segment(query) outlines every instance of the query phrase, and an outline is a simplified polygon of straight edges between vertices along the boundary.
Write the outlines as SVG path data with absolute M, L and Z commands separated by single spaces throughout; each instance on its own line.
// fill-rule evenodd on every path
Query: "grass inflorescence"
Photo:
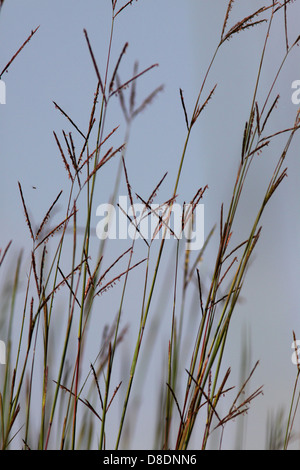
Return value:
M 161 363 L 165 365 L 157 392 L 160 404 L 155 447 L 162 449 L 187 450 L 196 431 L 198 447 L 205 450 L 215 430 L 221 430 L 220 449 L 225 426 L 248 412 L 256 398 L 262 393 L 262 386 L 248 392 L 258 361 L 253 367 L 237 388 L 230 385 L 231 369 L 223 360 L 232 318 L 237 308 L 249 265 L 262 231 L 261 218 L 271 198 L 287 175 L 286 158 L 293 139 L 300 125 L 299 113 L 288 127 L 264 134 L 279 101 L 279 94 L 270 102 L 280 70 L 299 40 L 289 43 L 287 14 L 290 1 L 282 3 L 273 1 L 230 26 L 233 1 L 228 2 L 218 44 L 203 78 L 190 116 L 182 88 L 179 93 L 186 133 L 177 164 L 177 173 L 168 198 L 158 209 L 165 208 L 163 216 L 151 206 L 166 178 L 167 173 L 158 177 L 148 198 L 136 193 L 127 166 L 127 143 L 135 120 L 163 90 L 162 85 L 155 88 L 140 104 L 136 104 L 136 88 L 142 75 L 154 73 L 158 64 L 151 64 L 140 72 L 136 61 L 131 78 L 120 79 L 120 65 L 126 58 L 128 43 L 124 44 L 115 63 L 111 63 L 115 31 L 120 15 L 129 14 L 132 1 L 111 0 L 111 27 L 105 67 L 101 71 L 87 29 L 83 33 L 97 83 L 85 129 L 79 128 L 74 117 L 54 101 L 54 108 L 63 116 L 71 130 L 53 131 L 57 154 L 65 169 L 67 183 L 50 204 L 38 226 L 33 225 L 22 184 L 18 182 L 19 195 L 32 245 L 25 278 L 21 280 L 21 268 L 25 262 L 23 253 L 18 257 L 13 281 L 9 289 L 9 314 L 1 328 L 5 335 L 7 350 L 6 364 L 0 392 L 0 440 L 2 449 L 9 449 L 15 445 L 25 449 L 61 449 L 120 448 L 127 443 L 127 424 L 130 420 L 130 406 L 153 305 L 159 294 L 159 277 L 165 258 L 166 233 L 171 233 L 175 243 L 174 268 L 170 275 L 172 300 L 169 315 L 169 337 Z M 214 97 L 217 84 L 204 96 L 204 90 L 217 56 L 221 53 L 223 45 L 240 33 L 254 34 L 256 28 L 265 28 L 265 37 L 251 103 L 243 134 L 238 136 L 241 152 L 236 159 L 236 172 L 231 199 L 220 207 L 218 227 L 212 227 L 202 248 L 194 257 L 172 230 L 170 221 L 172 208 L 176 201 L 191 137 Z M 156 217 L 155 235 L 162 235 L 157 252 L 153 247 L 153 240 L 144 240 L 145 256 L 135 259 L 135 239 L 112 260 L 106 255 L 112 253 L 109 238 L 103 238 L 96 253 L 91 247 L 92 218 L 97 184 L 103 168 L 117 161 L 110 201 L 114 205 L 123 181 L 132 207 L 135 197 L 142 204 L 144 217 Z M 239 223 L 238 209 L 249 170 L 279 135 L 287 137 L 282 150 L 275 147 L 278 159 L 247 237 L 232 246 L 232 234 Z M 272 84 L 263 101 L 259 90 L 271 28 L 275 15 L 284 17 L 286 53 Z M 119 348 L 127 339 L 128 328 L 123 326 L 131 274 L 137 271 L 142 284 L 134 293 L 135 305 L 140 311 L 127 377 L 120 382 L 116 381 L 115 372 L 119 367 Z M 87 363 L 85 356 L 93 315 L 105 315 L 106 325 L 103 329 L 101 345 L 93 362 Z M 199 324 L 187 335 L 192 351 L 187 361 L 182 362 L 183 343 L 187 340 L 185 320 L 188 300 L 196 289 Z M 219 238 L 212 274 L 204 289 L 200 266 L 211 238 L 216 232 Z M 107 117 L 112 100 L 117 95 L 126 125 L 124 139 L 119 136 L 119 121 L 107 131 Z M 299 372 L 299 365 L 283 446 L 288 447 L 298 403 L 296 396 Z M 182 231 L 194 214 L 196 206 L 205 199 L 208 186 L 198 189 L 189 205 L 191 211 L 182 218 Z M 107 312 L 102 306 L 102 298 L 117 285 L 117 309 Z M 1 72 L 0 78 L 31 39 L 39 40 L 36 27 Z M 52 214 L 66 192 L 67 198 L 60 221 L 52 225 Z M 128 220 L 133 229 L 143 238 L 139 225 L 141 219 L 134 213 Z M 5 270 L 11 242 L 0 253 L 0 267 Z M 60 342 L 55 343 L 57 308 L 60 312 Z M 118 399 L 118 420 L 111 421 L 111 411 Z M 232 401 L 226 412 L 220 403 L 233 393 Z M 271 432 L 270 442 L 276 440 Z M 23 299 L 16 304 L 17 296 Z

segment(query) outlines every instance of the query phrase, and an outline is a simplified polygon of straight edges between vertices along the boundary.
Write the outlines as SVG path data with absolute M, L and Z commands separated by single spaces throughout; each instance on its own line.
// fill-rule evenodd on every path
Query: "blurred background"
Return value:
M 13 270 L 19 250 L 27 248 L 26 261 L 30 260 L 31 241 L 24 218 L 17 182 L 21 182 L 25 198 L 33 220 L 38 224 L 60 190 L 66 187 L 66 174 L 52 132 L 72 129 L 54 105 L 53 100 L 72 117 L 80 129 L 86 130 L 96 85 L 96 77 L 83 32 L 87 29 L 100 71 L 104 70 L 110 32 L 111 0 L 65 1 L 11 0 L 4 3 L 0 16 L 0 70 L 4 67 L 33 29 L 41 27 L 1 79 L 6 82 L 6 104 L 0 106 L 0 191 L 1 249 L 13 240 L 9 259 Z M 162 83 L 165 88 L 134 122 L 126 152 L 127 169 L 133 190 L 146 199 L 164 174 L 169 172 L 159 193 L 160 203 L 169 198 L 174 186 L 186 132 L 179 90 L 183 90 L 187 112 L 191 115 L 201 83 L 220 37 L 228 1 L 180 0 L 138 0 L 118 16 L 112 50 L 113 65 L 127 40 L 129 45 L 119 71 L 123 82 L 131 78 L 136 60 L 140 71 L 153 64 L 160 64 L 137 81 L 137 103 L 141 101 Z M 288 175 L 271 200 L 262 219 L 263 230 L 242 293 L 242 301 L 236 309 L 225 356 L 232 369 L 232 384 L 239 380 L 245 350 L 250 365 L 260 361 L 251 382 L 251 390 L 263 385 L 265 393 L 254 401 L 247 416 L 227 427 L 223 439 L 223 448 L 265 449 L 267 441 L 269 419 L 283 409 L 287 417 L 296 370 L 291 360 L 292 330 L 300 340 L 299 309 L 300 252 L 299 189 L 300 168 L 299 151 L 299 136 L 295 137 L 287 158 Z M 245 122 L 248 117 L 267 25 L 263 24 L 237 35 L 222 46 L 205 87 L 204 98 L 217 82 L 215 93 L 193 131 L 178 190 L 179 202 L 190 200 L 199 188 L 209 185 L 203 201 L 205 205 L 205 235 L 219 221 L 221 204 L 228 208 L 239 160 Z M 164 365 L 156 363 L 160 347 L 165 348 L 169 333 L 171 309 L 161 319 L 160 312 L 153 307 L 153 318 L 160 321 L 158 330 L 152 325 L 145 348 L 150 372 L 144 387 L 150 392 L 147 405 L 130 431 L 134 449 L 152 445 L 157 403 L 151 392 Z M 235 235 L 240 242 L 247 236 L 287 136 L 279 136 L 271 148 L 254 161 L 240 206 Z M 269 123 L 269 134 L 293 125 L 297 107 L 291 102 L 293 80 L 300 79 L 299 50 L 297 46 L 287 59 L 272 95 L 280 94 L 279 104 Z M 269 42 L 258 96 L 263 102 L 285 53 L 284 10 L 276 17 Z M 98 183 L 95 205 L 107 202 L 111 194 L 117 162 L 113 162 Z M 235 1 L 229 21 L 230 26 L 262 6 L 263 2 L 254 0 L 250 3 Z M 158 308 L 164 295 L 168 303 L 168 280 L 172 271 L 172 250 L 168 246 L 160 280 Z M 117 140 L 121 144 L 127 129 L 116 97 L 108 118 L 108 129 L 120 124 Z M 293 43 L 299 34 L 300 3 L 295 2 L 288 7 L 289 42 Z M 202 261 L 203 278 L 211 276 L 219 236 L 217 229 Z M 103 316 L 115 316 L 116 303 L 113 291 L 107 295 Z M 119 374 L 127 370 L 132 352 L 130 343 L 124 346 Z M 133 290 L 124 322 L 132 320 L 135 308 L 140 302 Z M 125 244 L 116 241 L 108 258 L 115 259 L 125 248 Z M 159 335 L 158 346 L 152 347 L 151 331 Z M 95 351 L 102 326 L 95 330 Z M 196 320 L 198 313 L 191 312 L 191 321 Z M 140 431 L 147 418 L 147 431 Z M 124 180 L 120 192 L 126 194 Z M 95 251 L 99 241 L 94 235 Z M 131 282 L 138 282 L 138 272 Z M 7 278 L 1 273 L 3 283 Z M 135 336 L 131 328 L 129 335 Z

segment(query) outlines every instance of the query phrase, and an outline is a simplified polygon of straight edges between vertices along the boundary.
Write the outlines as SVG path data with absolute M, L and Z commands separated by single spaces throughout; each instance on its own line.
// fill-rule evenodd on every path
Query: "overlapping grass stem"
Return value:
M 221 412 L 219 405 L 234 389 L 228 385 L 231 369 L 223 362 L 232 317 L 237 307 L 249 264 L 262 230 L 261 218 L 272 196 L 287 175 L 286 156 L 300 124 L 299 112 L 291 125 L 265 136 L 266 124 L 270 122 L 279 100 L 279 95 L 270 103 L 271 95 L 287 58 L 300 39 L 289 41 L 288 16 L 289 2 L 272 1 L 230 27 L 230 23 L 234 0 L 228 1 L 219 41 L 199 88 L 191 115 L 181 87 L 178 94 L 186 127 L 186 134 L 179 157 L 176 177 L 167 200 L 163 217 L 154 211 L 151 205 L 168 174 L 161 175 L 148 198 L 135 192 L 127 166 L 127 146 L 134 121 L 163 90 L 163 85 L 159 86 L 137 106 L 136 101 L 136 88 L 142 75 L 154 72 L 158 64 L 153 64 L 140 71 L 136 61 L 131 77 L 121 81 L 120 64 L 126 59 L 127 41 L 123 46 L 115 63 L 111 64 L 115 33 L 120 15 L 130 14 L 129 7 L 134 1 L 111 0 L 111 24 L 105 68 L 100 70 L 88 30 L 82 31 L 95 75 L 96 85 L 85 130 L 79 128 L 75 119 L 57 103 L 53 102 L 57 111 L 62 114 L 71 130 L 53 131 L 54 140 L 67 177 L 66 187 L 57 194 L 37 228 L 32 224 L 22 183 L 18 182 L 20 200 L 32 245 L 25 287 L 22 291 L 21 307 L 15 302 L 19 293 L 23 254 L 17 259 L 14 278 L 10 291 L 8 323 L 0 327 L 6 332 L 7 356 L 4 378 L 0 392 L 0 440 L 2 449 L 9 449 L 16 443 L 25 449 L 122 448 L 126 424 L 130 418 L 130 406 L 145 340 L 145 335 L 159 289 L 158 280 L 165 258 L 166 232 L 172 233 L 175 243 L 171 309 L 168 313 L 170 329 L 163 360 L 167 364 L 157 393 L 161 406 L 157 422 L 156 446 L 161 449 L 187 450 L 196 431 L 199 448 L 206 449 L 215 429 L 221 429 L 220 449 L 226 424 L 246 413 L 254 401 L 262 392 L 262 386 L 248 393 L 258 361 L 235 392 L 227 413 Z M 201 250 L 192 257 L 180 238 L 176 238 L 170 223 L 172 208 L 178 196 L 191 136 L 200 124 L 218 85 L 205 92 L 216 58 L 226 43 L 240 33 L 254 34 L 256 27 L 266 29 L 248 117 L 242 136 L 238 136 L 241 152 L 236 161 L 237 170 L 231 200 L 222 204 L 219 216 L 219 241 L 208 289 L 204 290 L 199 267 L 213 234 L 218 231 L 216 226 L 211 229 Z M 110 201 L 114 204 L 123 180 L 132 206 L 135 197 L 144 205 L 143 217 L 157 216 L 156 235 L 162 234 L 158 252 L 153 247 L 153 240 L 143 239 L 136 213 L 128 221 L 144 241 L 145 257 L 135 260 L 135 239 L 111 261 L 106 260 L 109 238 L 103 238 L 96 254 L 91 248 L 92 214 L 96 188 L 104 166 L 117 161 L 117 168 Z M 249 170 L 255 163 L 256 157 L 270 147 L 278 135 L 287 136 L 285 145 L 279 153 L 277 162 L 247 238 L 232 246 L 232 235 L 238 222 L 238 209 Z M 129 370 L 126 380 L 115 382 L 115 371 L 118 367 L 118 348 L 127 338 L 127 327 L 120 328 L 126 312 L 130 275 L 139 269 L 143 287 L 135 294 L 139 317 Z M 101 309 L 101 297 L 116 284 L 120 284 L 117 312 L 108 316 L 99 351 L 93 362 L 86 367 L 84 356 L 89 336 L 89 327 L 95 311 Z M 283 15 L 285 54 L 264 100 L 258 98 L 270 34 L 275 15 Z M 185 332 L 184 323 L 188 300 L 196 288 L 200 321 L 194 335 L 188 367 L 182 367 L 181 355 Z M 52 333 L 55 329 L 54 315 L 60 288 L 64 294 L 63 343 L 55 345 L 58 362 L 52 363 Z M 107 130 L 107 114 L 114 96 L 119 98 L 126 125 L 125 138 L 119 137 L 119 122 Z M 299 400 L 297 396 L 299 365 L 282 447 L 288 448 Z M 209 189 L 205 186 L 198 189 L 190 204 L 191 212 L 182 219 L 182 230 L 194 213 L 196 207 Z M 67 202 L 59 223 L 52 225 L 52 213 L 66 191 Z M 39 40 L 36 27 L 0 73 L 0 78 L 31 39 Z M 110 423 L 110 411 L 120 396 L 121 409 L 118 422 Z M 0 252 L 0 268 L 4 269 L 10 252 L 11 242 Z M 33 390 L 40 394 L 40 411 L 32 410 Z M 85 219 L 83 234 L 79 230 L 77 218 L 83 214 Z M 12 330 L 16 315 L 19 321 L 18 340 Z M 41 382 L 35 383 L 36 370 L 42 370 Z M 71 255 L 65 260 L 64 251 L 71 246 Z M 37 355 L 36 347 L 41 347 L 41 354 Z

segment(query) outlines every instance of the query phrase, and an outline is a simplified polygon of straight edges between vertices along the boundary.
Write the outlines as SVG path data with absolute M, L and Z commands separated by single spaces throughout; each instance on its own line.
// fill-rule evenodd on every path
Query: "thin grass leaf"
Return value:
M 128 47 L 128 42 L 126 42 L 125 45 L 124 45 L 119 57 L 112 75 L 111 81 L 109 87 L 109 92 L 111 93 L 113 89 L 115 80 L 120 63 L 124 55 L 125 54 Z
M 259 154 L 261 153 L 263 148 L 269 145 L 270 141 L 271 140 L 268 140 L 266 141 L 262 144 L 258 146 L 247 155 L 246 158 L 248 158 L 255 154 L 255 153 Z
M 86 140 L 86 138 L 85 136 L 75 123 L 65 111 L 54 101 L 53 102 L 53 103 L 56 109 L 58 109 L 68 120 L 72 125 L 85 140 Z
M 90 409 L 95 416 L 101 421 L 102 420 L 101 418 L 94 408 L 89 402 L 87 399 L 83 399 L 79 396 L 76 396 L 76 399 L 84 405 L 89 409 Z M 67 387 L 59 383 L 57 383 L 54 379 L 53 382 L 57 384 L 63 391 L 68 392 L 71 396 L 75 397 L 75 393 Z
M 107 412 L 111 405 L 119 389 L 122 384 L 122 380 L 115 389 L 111 398 L 107 406 L 106 411 Z
M 156 186 L 150 195 L 147 202 L 149 204 L 151 204 L 156 196 L 158 191 L 159 191 L 160 187 L 165 179 L 168 173 L 166 172 Z
M 98 81 L 96 91 L 94 95 L 93 105 L 92 107 L 88 129 L 87 135 L 78 159 L 77 166 L 79 165 L 83 157 L 83 154 L 85 150 L 89 140 L 90 135 L 96 120 L 95 119 L 94 115 L 95 115 L 96 108 L 98 100 L 100 85 Z
M 187 113 L 184 100 L 183 93 L 182 89 L 180 87 L 180 93 L 181 103 L 183 108 L 187 130 L 189 130 L 189 124 L 188 120 Z
M 37 289 L 38 295 L 40 295 L 40 289 L 39 282 L 36 269 L 36 264 L 34 251 L 32 251 L 31 254 L 31 260 L 34 276 L 35 281 Z
M 288 36 L 288 32 L 287 15 L 287 3 L 285 0 L 284 5 L 284 20 L 285 34 L 286 50 L 288 53 L 289 47 Z
M 166 383 L 166 384 L 172 395 L 178 411 L 180 418 L 181 423 L 183 424 L 184 422 L 184 418 L 182 414 L 182 412 L 179 405 L 177 398 L 172 388 L 169 383 Z
M 237 257 L 235 257 L 231 262 L 229 266 L 221 278 L 218 283 L 218 288 L 219 288 L 222 282 L 225 278 L 228 273 L 234 264 L 234 263 L 238 261 Z
M 97 173 L 99 169 L 103 166 L 110 160 L 118 153 L 122 151 L 125 147 L 125 144 L 122 144 L 121 146 L 114 151 L 112 153 L 113 148 L 112 146 L 101 160 L 96 166 L 94 169 L 88 176 L 84 183 L 84 185 Z
M 203 300 L 201 284 L 200 273 L 198 267 L 196 271 L 197 273 L 198 288 L 199 294 L 200 305 L 202 317 L 204 316 Z
M 73 168 L 77 171 L 77 166 L 75 154 L 75 150 L 71 132 L 69 133 L 70 143 L 69 142 L 66 134 L 64 130 L 63 133 L 63 135 L 67 146 L 68 152 Z
M 269 190 L 266 196 L 266 201 L 269 200 L 279 185 L 283 180 L 284 178 L 288 176 L 287 173 L 287 169 L 286 167 L 273 183 L 269 189 Z
M 260 115 L 257 101 L 255 102 L 256 118 L 256 122 L 258 135 L 260 136 L 261 132 L 260 127 Z
M 67 224 L 71 217 L 74 217 L 77 211 L 78 210 L 75 210 L 60 223 L 47 234 L 36 246 L 35 249 L 36 250 L 44 243 L 48 241 L 51 236 L 52 236 L 60 230 Z
M 119 89 L 119 91 L 118 95 L 121 108 L 122 112 L 123 112 L 126 123 L 129 123 L 130 119 L 130 114 L 127 109 L 123 92 L 120 81 L 118 75 L 116 77 L 116 81 L 117 89 Z M 132 85 L 135 83 L 133 80 Z
M 294 2 L 296 0 L 284 0 L 284 3 L 275 1 L 273 2 L 275 7 L 275 5 L 278 5 L 276 9 L 275 8 L 274 13 L 276 13 L 287 5 Z
M 158 87 L 144 100 L 141 105 L 132 112 L 132 118 L 134 118 L 139 114 L 144 111 L 145 108 L 152 103 L 154 99 L 158 94 L 164 90 L 164 86 L 162 85 Z
M 121 7 L 114 15 L 114 19 L 116 18 L 118 14 L 122 12 L 126 7 L 132 4 L 134 0 L 129 0 L 126 4 Z M 115 2 L 113 9 L 115 8 L 117 2 Z
M 221 419 L 218 413 L 217 412 L 215 407 L 212 401 L 206 393 L 200 386 L 199 384 L 195 379 L 186 368 L 185 370 L 188 375 L 195 384 L 196 386 L 200 391 L 203 395 L 206 401 L 212 409 L 217 418 L 220 423 L 221 421 Z M 225 391 L 223 389 L 223 382 L 221 385 L 223 392 L 221 393 L 225 393 Z M 228 376 L 226 375 L 230 373 L 229 372 L 228 370 L 225 376 L 226 377 Z
M 126 166 L 124 156 L 122 156 L 122 163 L 125 176 L 126 183 L 128 195 L 130 200 L 130 204 L 133 209 L 133 211 L 134 219 L 136 220 L 132 195 L 131 186 L 129 182 L 129 180 Z
M 136 81 L 133 81 L 131 87 L 130 95 L 129 100 L 129 107 L 130 115 L 132 116 L 133 111 L 135 107 L 136 95 Z M 139 65 L 137 61 L 135 61 L 133 71 L 133 76 L 137 75 L 138 71 L 138 65 Z M 117 85 L 120 86 L 120 83 Z
M 96 372 L 94 368 L 93 364 L 90 364 L 91 369 L 94 377 L 94 379 L 96 386 L 99 398 L 101 405 L 102 410 L 103 408 L 103 401 L 100 389 L 99 383 Z
M 70 167 L 67 161 L 65 156 L 58 138 L 55 132 L 53 130 L 53 134 L 55 138 L 57 145 L 60 151 L 61 156 L 66 170 L 71 181 L 73 181 L 73 177 L 70 170 Z
M 87 282 L 87 285 L 85 291 L 85 297 L 84 295 L 85 299 L 92 285 L 93 290 L 95 287 L 96 276 L 97 274 L 101 263 L 103 259 L 103 256 L 101 256 L 98 261 L 96 265 L 95 269 L 92 275 L 89 273 L 90 276 Z
M 273 102 L 271 106 L 263 123 L 261 130 L 262 133 L 268 120 L 272 112 L 277 106 L 280 96 L 279 94 L 278 94 Z
M 24 198 L 21 185 L 20 182 L 18 182 L 19 190 L 21 196 L 23 207 L 25 214 L 26 221 L 30 232 L 31 237 L 34 241 L 35 238 L 33 234 L 33 232 L 30 220 L 27 209 Z
M 101 276 L 97 283 L 97 286 L 100 286 L 102 281 L 103 281 L 108 273 L 123 257 L 128 253 L 132 251 L 132 249 L 131 247 L 128 249 L 119 256 L 106 270 Z
M 142 197 L 137 194 L 135 195 L 142 201 L 145 206 L 149 211 L 147 215 L 149 217 L 150 213 L 154 214 L 158 219 L 158 223 L 156 229 L 152 235 L 153 240 L 154 239 L 163 225 L 165 226 L 167 232 L 169 231 L 174 238 L 178 238 L 177 237 L 175 233 L 168 224 L 169 219 L 171 214 L 170 211 L 165 221 L 164 217 L 166 213 L 172 205 L 172 204 L 175 200 L 175 198 L 171 198 L 171 199 L 167 201 L 157 208 L 152 208 L 150 204 L 143 199 Z M 160 213 L 159 214 L 161 208 L 164 208 L 164 212 L 162 216 Z
M 118 130 L 119 126 L 117 126 L 107 135 L 94 151 L 89 155 L 88 156 L 84 162 L 79 166 L 77 171 L 80 172 L 81 172 L 85 165 L 97 154 L 104 143 Z M 78 164 L 79 164 L 81 160 L 82 159 L 78 160 Z M 113 148 L 112 146 L 111 149 Z
M 86 29 L 84 29 L 84 33 L 87 43 L 88 47 L 92 60 L 96 73 L 101 90 L 104 101 L 106 102 L 105 90 L 104 89 L 100 74 L 96 61 L 94 55 L 89 39 Z
M 288 132 L 294 132 L 298 129 L 300 128 L 300 125 L 295 125 L 294 127 L 288 128 L 274 133 L 266 137 L 261 138 L 259 142 L 262 142 L 266 140 L 269 140 L 274 137 L 282 134 Z
M 252 108 L 250 115 L 250 120 L 246 122 L 244 131 L 242 147 L 241 159 L 241 163 L 243 166 L 244 161 L 250 145 L 254 119 L 255 114 L 255 110 L 253 109 Z
M 54 201 L 47 212 L 39 228 L 37 231 L 35 239 L 37 240 L 42 231 L 44 227 L 48 221 L 50 217 L 51 212 L 53 209 L 53 208 L 59 199 L 63 191 L 61 190 L 58 195 L 55 199 Z
M 10 247 L 12 243 L 12 240 L 10 240 L 5 249 L 4 250 L 4 251 L 0 260 L 0 268 L 5 258 Z M 0 256 L 2 251 L 0 248 Z
M 217 86 L 217 83 L 211 91 L 208 97 L 202 105 L 203 106 L 198 105 L 193 115 L 191 122 L 191 127 L 194 125 L 197 120 L 199 116 L 206 106 L 212 97 L 214 93 Z
M 78 166 L 78 162 L 77 164 L 76 157 L 75 148 L 71 132 L 69 132 L 69 137 L 71 145 L 71 149 L 69 143 L 69 142 L 65 133 L 66 132 L 63 132 L 65 140 L 68 150 L 69 156 L 71 160 L 73 168 L 74 168 L 76 177 L 79 185 L 79 188 L 81 188 L 81 183 L 79 175 Z M 84 151 L 85 147 L 87 141 L 89 136 L 87 136 L 87 138 L 83 147 L 82 152 Z
M 3 69 L 0 74 L 0 80 L 3 74 L 3 73 L 7 71 L 9 67 L 15 59 L 25 46 L 31 39 L 35 33 L 36 33 L 40 26 L 39 26 L 34 30 L 32 30 L 30 34 L 10 60 Z M 1 7 L 3 3 L 2 1 L 2 3 L 0 6 Z
M 128 220 L 129 220 L 130 223 L 134 228 L 141 238 L 146 244 L 149 248 L 149 244 L 143 235 L 139 228 L 137 223 L 134 221 L 132 219 L 122 207 L 118 204 L 117 205 L 117 206 Z
M 229 253 L 223 258 L 222 263 L 222 264 L 229 258 L 230 258 L 231 255 L 236 252 L 236 251 L 247 243 L 248 243 L 248 240 L 245 240 L 245 241 L 239 244 Z
M 154 64 L 152 65 L 136 75 L 121 85 L 115 90 L 112 93 L 111 91 L 110 97 L 118 93 L 125 88 L 129 86 L 128 85 L 152 69 L 159 66 L 157 65 L 159 64 Z
M 58 271 L 59 271 L 62 277 L 65 284 L 66 284 L 75 300 L 79 307 L 80 309 L 81 307 L 81 305 L 74 292 L 71 286 L 68 282 L 68 280 L 64 275 L 60 267 L 58 267 Z M 68 277 L 74 276 L 73 275 L 76 270 L 71 273 L 70 273 Z
M 98 296 L 110 288 L 125 275 L 127 275 L 130 271 L 134 269 L 146 261 L 147 261 L 147 258 L 145 258 L 138 262 L 134 265 L 130 267 L 126 270 L 118 275 L 106 284 L 95 293 L 94 297 Z

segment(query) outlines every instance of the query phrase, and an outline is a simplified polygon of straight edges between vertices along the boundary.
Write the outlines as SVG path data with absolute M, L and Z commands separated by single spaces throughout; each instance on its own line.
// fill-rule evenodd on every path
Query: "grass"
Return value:
M 157 217 L 157 233 L 162 234 L 157 252 L 152 241 L 144 239 L 144 257 L 135 259 L 135 239 L 129 241 L 127 249 L 110 260 L 114 243 L 107 238 L 102 239 L 97 254 L 91 246 L 95 193 L 105 166 L 117 162 L 110 202 L 115 205 L 123 181 L 131 204 L 137 198 L 143 205 L 144 217 L 156 216 L 151 205 L 165 181 L 165 175 L 160 176 L 147 200 L 134 192 L 127 166 L 126 146 L 136 119 L 159 95 L 164 87 L 158 87 L 140 104 L 136 104 L 136 89 L 140 77 L 153 72 L 158 64 L 151 64 L 140 72 L 136 63 L 131 79 L 122 81 L 118 73 L 129 44 L 125 43 L 116 63 L 112 64 L 112 48 L 120 14 L 130 14 L 128 7 L 134 2 L 111 1 L 111 27 L 105 67 L 101 71 L 93 47 L 94 39 L 84 29 L 84 36 L 97 81 L 85 131 L 79 128 L 75 118 L 54 101 L 54 105 L 72 131 L 53 132 L 58 154 L 66 170 L 68 198 L 59 222 L 51 226 L 52 216 L 62 198 L 61 190 L 50 205 L 38 227 L 33 226 L 22 183 L 18 182 L 19 196 L 32 245 L 25 277 L 20 274 L 28 257 L 22 252 L 17 260 L 13 282 L 5 290 L 7 314 L 1 325 L 1 335 L 7 346 L 5 371 L 0 394 L 0 440 L 2 449 L 18 448 L 31 449 L 119 449 L 136 446 L 130 439 L 129 425 L 134 425 L 132 402 L 140 371 L 147 375 L 147 361 L 141 362 L 142 351 L 147 347 L 146 333 L 150 328 L 154 305 L 163 306 L 160 296 L 162 267 L 166 261 L 166 237 L 186 160 L 189 156 L 189 144 L 214 96 L 216 86 L 205 92 L 210 73 L 226 42 L 235 40 L 238 34 L 255 34 L 256 28 L 264 28 L 265 36 L 248 116 L 243 135 L 237 137 L 241 151 L 236 157 L 236 175 L 231 198 L 220 207 L 217 224 L 209 233 L 202 249 L 195 253 L 186 249 L 184 239 L 173 237 L 173 268 L 170 272 L 172 307 L 167 309 L 170 330 L 161 363 L 165 367 L 156 385 L 156 396 L 160 404 L 156 427 L 155 448 L 185 450 L 191 447 L 195 434 L 199 449 L 207 449 L 217 432 L 220 449 L 227 424 L 244 415 L 262 392 L 262 387 L 252 390 L 251 381 L 259 362 L 253 364 L 248 375 L 234 387 L 230 385 L 231 367 L 225 362 L 225 351 L 228 347 L 228 335 L 252 258 L 262 230 L 261 220 L 270 200 L 287 175 L 286 158 L 300 123 L 299 113 L 287 128 L 267 132 L 279 99 L 275 92 L 278 76 L 288 57 L 300 39 L 289 41 L 287 16 L 290 0 L 282 4 L 274 0 L 231 26 L 231 14 L 235 2 L 229 1 L 220 30 L 220 38 L 201 83 L 190 115 L 181 88 L 178 94 L 187 131 L 177 163 L 177 173 L 165 205 L 165 215 Z M 277 161 L 247 237 L 232 245 L 232 235 L 239 224 L 238 210 L 249 172 L 268 147 L 277 154 Z M 262 100 L 260 88 L 270 34 L 276 15 L 282 15 L 285 27 L 285 54 L 271 86 Z M 128 342 L 128 332 L 123 320 L 131 294 L 131 279 L 135 272 L 139 273 L 140 287 L 133 286 L 139 318 L 126 380 L 118 383 L 116 377 L 121 358 L 120 347 Z M 288 448 L 297 409 L 298 369 L 287 422 L 279 436 L 271 423 L 268 446 Z M 213 233 L 218 233 L 219 240 L 208 288 L 204 292 L 201 274 L 201 264 Z M 91 364 L 85 354 L 89 346 L 97 312 L 102 312 L 107 323 L 102 332 L 102 343 Z M 125 138 L 120 141 L 118 115 L 113 128 L 107 129 L 108 114 L 117 95 L 126 124 Z M 191 202 L 191 211 L 182 216 L 182 231 L 193 216 L 197 205 L 204 201 L 208 187 L 200 187 Z M 191 332 L 186 315 L 189 302 L 196 292 L 199 324 Z M 107 312 L 102 300 L 113 288 L 118 309 Z M 1 77 L 30 40 L 38 40 L 36 28 L 0 73 Z M 9 270 L 10 243 L 1 253 L 0 269 Z M 140 234 L 138 214 L 132 214 L 130 224 Z M 190 356 L 183 359 L 185 342 L 190 344 Z M 57 341 L 57 311 L 60 311 L 59 326 L 61 341 Z M 282 149 L 276 145 L 278 135 L 286 139 Z M 83 233 L 78 229 L 83 219 Z

